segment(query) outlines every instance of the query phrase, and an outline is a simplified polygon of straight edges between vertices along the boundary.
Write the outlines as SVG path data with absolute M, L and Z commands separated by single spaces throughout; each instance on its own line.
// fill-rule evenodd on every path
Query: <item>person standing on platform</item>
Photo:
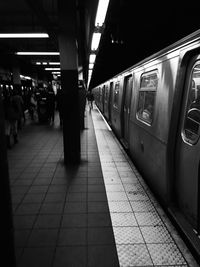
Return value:
M 58 89 L 56 96 L 56 105 L 59 115 L 60 123 L 61 128 L 63 124 L 63 111 L 64 105 L 63 101 L 64 101 L 62 89 Z
M 32 121 L 34 120 L 34 116 L 36 112 L 37 108 L 37 103 L 36 98 L 34 93 L 32 93 L 30 97 L 29 109 L 29 113 Z
M 5 122 L 5 131 L 7 146 L 7 148 L 11 148 L 11 141 L 12 133 L 14 138 L 14 143 L 16 143 L 18 142 L 17 135 L 17 125 L 18 115 L 15 109 L 17 108 L 15 107 L 14 107 L 11 94 L 8 92 L 7 91 L 4 95 L 3 103 L 4 103 Z
M 85 113 L 86 97 L 86 90 L 84 82 L 85 81 L 79 80 L 79 85 L 78 83 L 79 91 L 79 106 L 80 122 L 80 130 L 83 130 L 85 127 L 84 121 Z
M 18 143 L 18 130 L 21 129 L 21 122 L 23 115 L 23 105 L 24 103 L 22 97 L 19 92 L 17 88 L 14 88 L 14 90 L 12 98 L 12 105 L 16 116 L 16 120 L 13 125 L 13 131 L 14 143 Z
M 87 93 L 87 96 L 88 104 L 91 112 L 91 109 L 93 109 L 93 105 L 94 97 L 92 92 L 91 91 Z
M 47 97 L 47 106 L 48 120 L 51 125 L 52 122 L 52 124 L 54 123 L 55 109 L 55 94 L 52 88 L 50 87 L 48 88 Z
M 22 97 L 20 93 L 20 88 L 19 90 L 18 85 L 14 85 L 13 97 L 12 98 L 13 104 L 15 107 L 18 117 L 17 125 L 18 129 L 21 129 L 22 127 L 22 119 L 24 116 L 24 102 Z

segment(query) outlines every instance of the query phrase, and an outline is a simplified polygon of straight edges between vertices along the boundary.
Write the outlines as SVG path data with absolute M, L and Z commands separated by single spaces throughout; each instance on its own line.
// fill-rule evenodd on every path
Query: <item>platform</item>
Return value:
M 112 132 L 107 125 L 96 108 L 90 112 L 87 108 L 85 120 L 86 129 L 81 134 L 81 164 L 73 168 L 66 168 L 63 162 L 63 154 L 62 133 L 57 118 L 54 125 L 43 125 L 27 123 L 20 132 L 19 141 L 8 153 L 11 186 L 14 218 L 16 255 L 18 267 L 113 267 L 150 266 L 197 267 L 198 265 L 150 190 Z

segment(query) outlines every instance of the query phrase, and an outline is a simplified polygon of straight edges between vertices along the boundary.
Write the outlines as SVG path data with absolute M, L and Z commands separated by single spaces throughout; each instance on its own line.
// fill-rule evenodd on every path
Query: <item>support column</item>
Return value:
M 79 111 L 78 88 L 78 65 L 77 60 L 78 56 L 77 52 L 76 27 L 77 22 L 76 15 L 76 1 L 72 0 L 58 0 L 59 22 L 59 48 L 60 52 L 61 72 L 61 85 L 63 93 L 63 126 L 64 160 L 65 164 L 75 164 L 80 162 L 80 132 Z

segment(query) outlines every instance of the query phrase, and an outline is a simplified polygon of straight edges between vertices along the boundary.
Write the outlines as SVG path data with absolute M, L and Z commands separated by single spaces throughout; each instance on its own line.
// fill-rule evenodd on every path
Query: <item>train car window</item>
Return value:
M 108 102 L 108 86 L 106 86 L 105 89 L 105 102 Z
M 183 137 L 188 143 L 192 144 L 196 144 L 199 138 L 200 134 L 200 63 L 196 63 L 193 67 L 191 72 L 189 85 L 188 92 L 187 109 L 186 109 L 183 133 Z
M 151 125 L 153 120 L 154 107 L 155 101 L 156 93 L 158 82 L 158 78 L 157 71 L 152 71 L 154 72 L 150 72 L 142 74 L 140 83 L 139 94 L 137 112 L 137 118 Z
M 100 104 L 102 101 L 102 90 L 100 86 L 99 88 L 99 98 Z
M 114 99 L 113 103 L 116 108 L 118 108 L 119 96 L 119 83 L 118 81 L 115 85 L 114 94 Z

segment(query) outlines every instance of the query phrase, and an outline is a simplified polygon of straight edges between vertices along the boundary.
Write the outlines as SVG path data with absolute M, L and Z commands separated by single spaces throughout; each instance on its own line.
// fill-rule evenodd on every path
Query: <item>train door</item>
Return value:
M 193 58 L 189 64 L 188 69 L 186 76 L 186 81 L 184 90 L 184 94 L 182 106 L 180 126 L 179 129 L 176 150 L 176 193 L 177 201 L 182 212 L 196 233 L 200 234 L 200 55 Z
M 105 86 L 104 95 L 104 114 L 108 120 L 108 85 Z
M 122 109 L 122 136 L 123 140 L 125 143 L 125 145 L 128 145 L 129 137 L 129 124 L 130 106 L 131 102 L 132 88 L 132 75 L 125 77 L 124 84 L 124 97 Z
M 105 84 L 102 88 L 102 112 L 104 115 L 105 109 Z
M 113 104 L 112 100 L 113 94 L 113 82 L 111 82 L 110 85 L 109 96 L 108 105 L 109 111 L 108 109 L 109 116 L 109 120 L 111 123 L 112 112 L 112 108 Z

